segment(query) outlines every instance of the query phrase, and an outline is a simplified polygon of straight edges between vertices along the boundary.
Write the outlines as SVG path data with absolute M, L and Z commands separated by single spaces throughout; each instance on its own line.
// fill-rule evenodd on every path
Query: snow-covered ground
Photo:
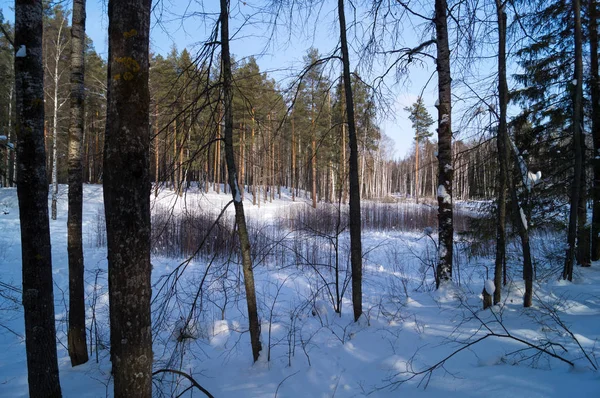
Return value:
M 246 197 L 247 216 L 261 243 L 255 258 L 255 276 L 261 323 L 262 352 L 259 361 L 252 365 L 243 291 L 236 262 L 202 256 L 188 263 L 156 253 L 152 257 L 155 300 L 153 304 L 155 369 L 174 368 L 189 374 L 216 397 L 349 397 L 369 395 L 376 397 L 416 396 L 431 397 L 563 397 L 574 394 L 583 397 L 597 396 L 600 386 L 600 374 L 596 371 L 600 330 L 600 263 L 577 271 L 574 283 L 559 281 L 553 277 L 535 284 L 534 308 L 524 309 L 520 306 L 523 289 L 517 264 L 510 266 L 514 280 L 503 293 L 506 301 L 489 312 L 480 310 L 487 267 L 492 273 L 493 259 L 456 254 L 461 284 L 433 292 L 431 262 L 435 253 L 434 240 L 418 231 L 364 232 L 364 319 L 353 323 L 349 287 L 344 293 L 341 316 L 334 312 L 331 297 L 335 297 L 333 235 L 317 239 L 309 234 L 283 230 L 278 219 L 291 206 L 305 206 L 286 196 L 254 207 Z M 87 364 L 71 369 L 66 348 L 68 285 L 66 239 L 66 187 L 61 186 L 58 219 L 51 224 L 60 377 L 64 397 L 112 397 L 108 343 L 106 268 L 106 249 L 98 245 L 102 231 L 102 187 L 84 186 L 84 231 L 88 316 L 94 350 Z M 27 397 L 27 381 L 23 319 L 19 293 L 6 285 L 21 288 L 19 226 L 16 189 L 6 188 L 0 191 L 0 397 Z M 231 195 L 190 193 L 182 199 L 165 189 L 153 203 L 153 209 L 174 207 L 174 215 L 200 208 L 217 216 Z M 538 275 L 547 275 L 546 270 L 561 268 L 550 252 L 563 246 L 550 234 L 532 242 L 539 255 Z M 155 395 L 175 396 L 190 384 L 165 372 L 155 379 Z M 341 289 L 346 278 L 348 231 L 340 234 L 339 254 Z M 179 269 L 186 268 L 174 286 L 165 276 Z M 463 347 L 432 373 L 420 373 Z M 537 349 L 525 350 L 530 344 L 574 363 L 574 367 Z M 194 338 L 176 339 L 189 316 L 190 321 L 185 332 Z M 492 333 L 506 337 L 488 337 L 473 345 L 465 345 Z M 188 396 L 203 396 L 198 390 L 188 392 Z M 197 309 L 189 315 L 194 301 Z M 267 241 L 277 237 L 277 244 Z

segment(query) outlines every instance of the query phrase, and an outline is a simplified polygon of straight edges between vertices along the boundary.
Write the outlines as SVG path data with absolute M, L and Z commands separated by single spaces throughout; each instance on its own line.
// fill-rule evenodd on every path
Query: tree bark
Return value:
M 575 245 L 577 233 L 577 208 L 579 204 L 579 199 L 581 186 L 583 157 L 581 139 L 581 122 L 583 94 L 583 86 L 582 41 L 580 6 L 580 0 L 573 0 L 575 53 L 574 58 L 575 65 L 574 72 L 575 88 L 573 98 L 573 115 L 572 120 L 573 138 L 574 174 L 571 188 L 570 207 L 568 233 L 567 244 L 568 244 L 563 271 L 563 279 L 572 280 L 576 249 Z
M 436 284 L 438 288 L 443 281 L 452 281 L 453 241 L 452 183 L 453 179 L 452 154 L 451 113 L 451 88 L 450 51 L 448 42 L 447 19 L 447 0 L 435 0 L 435 19 L 437 46 L 437 66 L 439 97 L 438 102 L 438 202 L 438 259 Z
M 70 97 L 71 103 L 69 136 L 68 169 L 69 188 L 68 195 L 68 243 L 69 281 L 69 312 L 68 349 L 72 366 L 76 366 L 88 362 L 86 339 L 85 316 L 84 265 L 82 238 L 82 206 L 83 202 L 82 185 L 83 174 L 82 163 L 82 144 L 84 124 L 84 59 L 85 37 L 85 0 L 73 0 L 73 6 L 71 36 L 71 90 Z
M 113 368 L 115 397 L 150 397 L 152 393 L 152 343 L 150 305 L 151 294 L 150 233 L 150 197 L 151 185 L 149 168 L 150 128 L 149 124 L 150 98 L 148 86 L 149 66 L 149 52 L 150 0 L 110 0 L 108 6 L 109 30 L 108 86 L 107 116 L 104 157 L 104 195 L 108 256 L 111 345 L 111 357 Z
M 600 154 L 600 82 L 598 68 L 598 29 L 597 20 L 598 16 L 596 0 L 588 0 L 589 10 L 589 30 L 590 52 L 590 78 L 592 121 L 592 131 L 594 154 L 592 158 L 593 168 L 593 207 L 591 244 L 592 248 L 591 260 L 595 261 L 600 260 L 600 158 L 596 155 Z
M 51 251 L 48 211 L 48 184 L 46 172 L 46 156 L 44 138 L 44 75 L 42 59 L 43 6 L 41 0 L 33 1 L 15 0 L 15 44 L 18 49 L 25 52 L 24 56 L 14 57 L 15 67 L 16 117 L 18 182 L 17 187 L 21 234 L 23 301 L 25 324 L 25 344 L 26 350 L 29 391 L 30 397 L 61 397 L 57 359 Z
M 501 293 L 504 267 L 506 266 L 506 209 L 508 165 L 507 128 L 507 119 L 508 89 L 506 71 L 506 25 L 507 17 L 504 11 L 504 5 L 503 0 L 496 0 L 496 7 L 499 39 L 498 43 L 498 72 L 499 80 L 498 84 L 499 102 L 499 112 L 500 110 L 497 138 L 496 137 L 498 166 L 497 218 L 496 241 L 496 250 L 494 274 L 494 280 L 495 290 L 493 296 L 493 304 L 499 304 L 501 300 Z
M 350 148 L 349 167 L 350 190 L 349 215 L 350 243 L 350 249 L 352 276 L 352 296 L 354 319 L 357 322 L 362 314 L 362 252 L 361 229 L 360 190 L 358 171 L 358 145 L 356 131 L 355 119 L 349 56 L 346 34 L 346 26 L 344 4 L 344 0 L 338 0 L 338 12 L 340 27 L 340 38 L 343 68 L 343 75 Z
M 235 156 L 233 148 L 233 101 L 232 76 L 229 43 L 229 17 L 228 0 L 220 0 L 221 49 L 221 60 L 224 103 L 224 129 L 225 155 L 228 171 L 228 176 L 235 209 L 235 216 L 241 253 L 249 323 L 250 338 L 254 363 L 258 360 L 261 349 L 260 334 L 260 326 L 259 322 L 252 264 L 251 249 L 245 218 L 243 204 L 237 182 L 237 172 L 235 162 Z

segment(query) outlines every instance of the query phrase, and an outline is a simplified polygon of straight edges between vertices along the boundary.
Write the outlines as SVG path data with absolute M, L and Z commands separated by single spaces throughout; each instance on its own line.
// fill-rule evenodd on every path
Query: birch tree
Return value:
M 68 349 L 72 365 L 75 366 L 87 362 L 88 358 L 86 342 L 84 274 L 84 263 L 82 239 L 82 205 L 83 201 L 82 186 L 83 173 L 82 166 L 82 145 L 84 125 L 84 60 L 85 38 L 85 0 L 73 0 L 71 36 L 71 90 L 70 97 L 71 103 L 69 136 L 68 169 L 69 190 L 68 195 L 68 240 L 67 244 L 69 268 L 69 312 Z

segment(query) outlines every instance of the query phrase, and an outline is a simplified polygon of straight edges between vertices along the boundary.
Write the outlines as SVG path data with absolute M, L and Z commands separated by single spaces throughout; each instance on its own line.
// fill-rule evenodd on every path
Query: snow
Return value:
M 341 315 L 334 311 L 326 290 L 305 262 L 288 264 L 278 255 L 261 252 L 255 258 L 254 270 L 263 348 L 258 363 L 252 364 L 243 288 L 237 281 L 238 264 L 215 261 L 204 285 L 202 312 L 187 325 L 176 305 L 168 308 L 168 322 L 154 330 L 155 370 L 171 366 L 187 372 L 216 397 L 387 397 L 410 396 L 447 398 L 493 396 L 563 397 L 571 395 L 596 396 L 598 388 L 598 373 L 591 370 L 575 341 L 566 333 L 555 333 L 556 324 L 541 325 L 532 315 L 543 313 L 540 299 L 553 308 L 592 357 L 600 356 L 600 262 L 587 269 L 577 268 L 573 283 L 558 282 L 553 278 L 535 283 L 534 308 L 523 309 L 521 303 L 524 285 L 521 280 L 518 253 L 507 258 L 510 284 L 502 290 L 503 303 L 485 311 L 480 309 L 481 276 L 493 265 L 493 259 L 481 257 L 470 259 L 460 250 L 454 252 L 460 265 L 461 284 L 444 283 L 439 291 L 434 290 L 431 263 L 436 260 L 436 228 L 414 231 L 363 231 L 364 314 L 359 323 L 353 323 L 350 284 L 343 298 Z M 68 272 L 66 242 L 67 187 L 59 186 L 58 220 L 50 222 L 51 230 L 60 379 L 64 397 L 111 397 L 113 385 L 110 373 L 106 247 L 95 245 L 103 207 L 101 186 L 84 185 L 83 222 L 88 328 L 91 324 L 93 299 L 101 344 L 88 363 L 71 369 L 66 348 L 66 320 L 68 305 Z M 24 397 L 28 396 L 23 317 L 19 294 L 0 287 L 0 397 Z M 418 377 L 394 389 L 386 386 L 410 374 L 401 372 L 426 369 L 482 333 L 481 324 L 473 317 L 473 313 L 494 328 L 497 315 L 515 336 L 537 342 L 554 341 L 566 348 L 556 352 L 575 362 L 576 371 L 562 363 L 544 356 L 534 363 L 520 361 L 513 353 L 525 347 L 507 339 L 488 339 L 460 352 L 445 364 L 445 368 L 433 373 L 425 390 Z M 0 197 L 0 229 L 0 282 L 19 288 L 21 284 L 19 218 L 16 188 L 1 188 Z M 249 193 L 243 198 L 249 225 L 260 225 L 259 230 L 288 234 L 278 219 L 282 213 L 306 204 L 300 199 L 293 203 L 285 189 L 282 198 L 253 207 Z M 217 214 L 231 199 L 230 194 L 202 193 L 195 189 L 181 197 L 165 189 L 153 203 L 153 209 L 167 207 L 179 214 L 199 207 Z M 208 261 L 195 258 L 181 276 L 181 306 L 192 300 L 207 269 Z M 161 277 L 174 270 L 183 259 L 152 253 L 154 295 Z M 543 246 L 562 251 L 562 238 L 546 234 L 538 239 L 533 233 L 531 239 L 534 257 Z M 174 396 L 175 383 L 181 383 L 181 390 L 190 385 L 177 377 L 155 378 L 155 390 L 162 382 L 166 396 Z M 341 255 L 346 257 L 349 240 L 346 230 L 340 237 Z M 225 312 L 219 310 L 224 304 L 220 291 L 222 284 L 230 284 Z M 541 262 L 537 265 L 540 274 L 561 264 Z M 183 330 L 191 337 L 177 342 L 177 331 Z M 231 268 L 228 279 L 221 278 L 225 265 Z M 331 267 L 322 275 L 332 281 Z M 158 325 L 156 303 L 153 322 Z M 230 206 L 225 214 L 231 217 L 234 210 Z M 196 391 L 183 397 L 202 396 Z M 316 241 L 312 255 L 323 241 Z M 446 190 L 437 189 L 443 198 Z
M 484 284 L 484 287 L 487 294 L 492 295 L 494 294 L 495 290 L 495 285 L 493 280 L 491 280 L 487 279 Z
M 522 207 L 519 204 L 519 209 L 521 221 L 524 228 L 526 230 L 528 229 L 528 225 L 527 218 Z
M 439 184 L 441 185 L 438 186 L 437 193 L 438 198 L 442 198 L 444 203 L 450 204 L 451 202 L 452 204 L 452 199 L 445 189 L 444 185 Z
M 19 49 L 18 50 L 15 55 L 15 57 L 22 58 L 22 57 L 26 57 L 27 54 L 26 47 L 25 45 L 20 45 Z

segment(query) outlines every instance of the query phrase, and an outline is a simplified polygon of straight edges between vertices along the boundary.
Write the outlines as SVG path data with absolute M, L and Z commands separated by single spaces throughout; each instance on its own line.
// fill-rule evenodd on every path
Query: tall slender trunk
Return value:
M 593 200 L 592 239 L 592 250 L 591 259 L 594 261 L 600 260 L 600 159 L 596 155 L 600 153 L 600 82 L 598 68 L 598 29 L 597 20 L 598 16 L 596 0 L 588 0 L 589 12 L 589 28 L 590 54 L 590 78 L 592 121 L 592 131 L 594 155 L 592 160 L 593 168 L 593 190 L 592 196 Z
M 295 189 L 296 166 L 296 158 L 295 137 L 295 133 L 294 116 L 292 112 L 291 123 L 291 136 L 292 134 L 291 143 L 291 164 L 292 162 L 291 169 L 291 183 L 290 185 L 291 189 L 292 201 L 295 201 L 295 192 L 294 187 Z
M 29 392 L 30 397 L 61 397 L 56 347 L 56 338 L 50 237 L 48 213 L 48 190 L 44 136 L 44 72 L 42 60 L 43 5 L 41 0 L 15 0 L 15 45 L 27 54 L 14 57 L 15 71 L 16 119 L 18 182 L 17 187 L 21 235 L 22 271 L 23 294 L 22 299 L 25 322 L 25 339 Z
M 233 116 L 232 101 L 233 97 L 231 63 L 229 45 L 229 19 L 228 0 L 220 0 L 221 49 L 221 61 L 223 85 L 224 105 L 225 112 L 224 117 L 224 127 L 225 155 L 227 164 L 229 181 L 236 213 L 235 217 L 240 245 L 248 314 L 250 337 L 254 362 L 257 361 L 261 350 L 260 335 L 260 327 L 258 315 L 254 279 L 252 267 L 251 248 L 245 219 L 243 203 L 238 188 L 235 160 L 235 156 L 233 148 Z
M 573 275 L 573 268 L 576 252 L 575 246 L 577 234 L 577 208 L 579 204 L 580 191 L 581 187 L 583 159 L 581 139 L 581 122 L 583 94 L 583 88 L 582 39 L 580 7 L 580 0 L 573 0 L 574 27 L 575 56 L 574 61 L 575 65 L 574 70 L 575 89 L 573 99 L 573 115 L 572 119 L 573 135 L 574 173 L 571 189 L 569 223 L 567 245 L 568 243 L 563 271 L 563 279 L 567 279 L 571 282 Z
M 103 173 L 108 263 L 111 358 L 113 369 L 115 397 L 152 397 L 152 364 L 153 360 L 150 305 L 151 286 L 150 240 L 151 234 L 150 211 L 151 179 L 150 174 L 150 97 L 148 84 L 149 70 L 149 35 L 151 0 L 108 0 L 109 34 L 107 112 Z
M 82 158 L 82 143 L 84 127 L 84 99 L 85 95 L 84 76 L 85 22 L 86 18 L 85 7 L 85 0 L 73 0 L 73 6 L 71 36 L 71 89 L 70 98 L 71 104 L 70 117 L 68 161 L 68 178 L 69 182 L 68 201 L 68 241 L 69 283 L 69 312 L 68 349 L 72 366 L 76 366 L 88 362 L 88 357 L 86 341 L 86 326 L 84 276 L 84 262 L 82 240 L 82 207 L 83 203 L 82 182 L 83 177 Z
M 155 181 L 154 194 L 155 198 L 158 197 L 159 189 L 160 176 L 159 171 L 159 155 L 160 151 L 159 146 L 159 142 L 158 109 L 158 104 L 155 104 L 155 108 L 154 113 L 155 113 L 154 130 L 155 135 L 154 139 L 155 171 Z
M 418 137 L 419 132 L 417 130 L 417 135 L 415 145 L 415 159 L 416 157 L 415 166 L 415 200 L 418 205 L 419 201 L 419 150 L 419 135 Z
M 11 150 L 7 147 L 6 162 L 6 167 L 7 185 L 11 187 L 14 185 L 14 179 L 15 181 L 14 173 L 15 169 L 14 164 L 14 156 L 13 151 L 16 149 Z M 12 105 L 14 93 L 14 86 L 11 86 L 9 93 L 8 113 L 7 122 L 7 135 L 9 144 L 14 138 L 12 135 Z
M 312 151 L 311 160 L 312 182 L 312 188 L 311 192 L 312 202 L 313 209 L 317 207 L 317 173 L 316 169 L 317 165 L 316 135 L 316 130 L 315 126 L 316 124 L 314 118 L 315 116 L 314 105 L 313 103 L 312 107 L 311 138 L 311 145 Z
M 346 26 L 344 4 L 344 0 L 338 0 L 338 12 L 340 27 L 340 38 L 343 68 L 343 75 L 349 137 L 350 151 L 349 169 L 350 185 L 349 223 L 350 235 L 350 249 L 352 276 L 352 300 L 353 304 L 354 320 L 358 321 L 362 313 L 362 257 L 361 224 L 360 195 L 359 189 L 358 166 L 358 147 L 355 122 L 354 109 L 354 103 L 350 70 L 350 64 L 346 33 Z
M 59 27 L 55 59 L 53 82 L 53 113 L 52 134 L 53 138 L 52 157 L 52 191 L 51 214 L 52 221 L 57 219 L 58 182 L 58 112 L 59 106 L 58 102 L 59 82 L 59 64 L 62 52 L 61 43 L 62 30 L 64 25 L 64 19 L 62 19 Z
M 214 189 L 218 195 L 220 192 L 220 184 L 221 162 L 220 156 L 221 154 L 221 141 L 222 137 L 221 126 L 221 116 L 222 118 L 221 112 L 219 107 L 219 113 L 217 131 L 217 137 L 218 139 L 216 143 L 216 149 L 214 171 Z
M 506 71 L 506 25 L 507 17 L 504 11 L 504 5 L 503 0 L 496 0 L 496 7 L 499 39 L 498 50 L 498 74 L 499 78 L 498 87 L 500 112 L 498 130 L 496 142 L 497 146 L 497 156 L 499 168 L 498 173 L 497 210 L 496 247 L 496 252 L 494 274 L 494 281 L 495 289 L 493 297 L 493 303 L 498 304 L 501 300 L 501 293 L 503 278 L 503 272 L 506 265 L 506 209 L 508 165 L 507 138 L 507 117 L 508 91 Z
M 240 122 L 240 172 L 239 185 L 239 189 L 241 193 L 241 197 L 242 201 L 244 200 L 245 188 L 244 182 L 245 164 L 245 125 Z
M 452 188 L 453 178 L 452 155 L 451 108 L 451 88 L 450 51 L 448 42 L 447 19 L 447 0 L 435 0 L 435 17 L 437 48 L 437 67 L 439 96 L 438 101 L 438 202 L 438 234 L 439 238 L 438 251 L 438 259 L 436 284 L 438 288 L 443 281 L 452 281 L 453 241 L 453 229 Z

